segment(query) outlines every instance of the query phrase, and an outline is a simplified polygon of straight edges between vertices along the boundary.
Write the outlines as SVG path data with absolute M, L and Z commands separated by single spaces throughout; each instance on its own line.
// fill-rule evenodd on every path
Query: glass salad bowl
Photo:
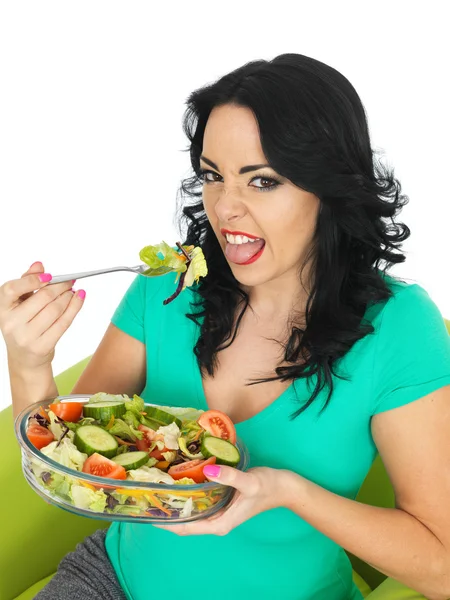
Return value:
M 91 396 L 74 394 L 29 405 L 15 420 L 15 432 L 21 448 L 23 472 L 28 483 L 45 501 L 73 513 L 87 517 L 110 521 L 121 521 L 151 523 L 183 523 L 208 518 L 227 505 L 231 500 L 235 489 L 216 482 L 186 483 L 186 480 L 178 483 L 156 483 L 129 478 L 129 470 L 126 479 L 116 479 L 95 475 L 81 471 L 82 463 L 79 463 L 79 471 L 72 467 L 74 458 L 70 453 L 78 454 L 72 441 L 74 433 L 68 435 L 68 429 L 64 433 L 66 440 L 59 438 L 60 448 L 57 461 L 45 454 L 45 446 L 40 450 L 31 442 L 27 434 L 27 429 L 37 412 L 48 411 L 49 406 L 56 401 L 62 403 L 80 403 L 84 406 L 89 403 Z M 235 445 L 239 452 L 239 462 L 235 467 L 244 471 L 249 463 L 248 452 L 241 440 L 237 439 Z M 145 408 L 151 407 L 160 408 L 156 405 L 146 403 Z M 203 411 L 189 410 L 199 414 Z M 88 455 L 78 453 L 85 458 Z

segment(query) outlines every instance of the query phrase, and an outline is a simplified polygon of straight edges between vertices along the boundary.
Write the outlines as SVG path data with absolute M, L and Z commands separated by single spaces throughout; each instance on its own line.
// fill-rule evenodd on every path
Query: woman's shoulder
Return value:
M 417 283 L 409 283 L 390 275 L 384 276 L 392 295 L 388 299 L 377 306 L 378 310 L 371 320 L 374 330 L 373 336 L 372 414 L 395 408 L 421 398 L 450 382 L 450 338 L 446 329 L 444 319 L 436 304 L 425 289 Z
M 383 275 L 391 294 L 390 298 L 379 304 L 373 324 L 377 330 L 393 330 L 397 331 L 403 326 L 408 328 L 411 332 L 417 331 L 417 327 L 424 327 L 428 328 L 433 327 L 437 324 L 440 328 L 445 327 L 443 316 L 436 304 L 424 287 L 417 283 L 409 283 L 399 278 L 389 275 Z

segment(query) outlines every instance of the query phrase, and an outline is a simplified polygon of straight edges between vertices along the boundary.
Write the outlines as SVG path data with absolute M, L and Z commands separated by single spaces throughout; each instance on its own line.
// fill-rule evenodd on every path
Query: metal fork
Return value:
M 133 272 L 137 274 L 143 274 L 145 271 L 149 270 L 149 266 L 145 264 L 132 267 L 121 266 L 85 272 L 67 274 L 55 276 L 52 279 L 49 283 L 50 285 L 53 284 L 64 282 L 72 280 L 76 280 L 89 277 L 113 272 L 124 271 L 128 271 Z
M 88 277 L 112 272 L 125 271 L 133 272 L 137 274 L 143 274 L 151 268 L 145 264 L 133 267 L 128 267 L 122 266 L 96 270 L 87 272 L 76 273 L 61 275 L 53 277 L 49 284 L 54 284 Z M 173 269 L 163 266 L 159 267 L 161 268 L 151 269 L 151 276 L 156 276 L 165 274 Z M 187 261 L 188 265 L 192 258 L 192 252 L 189 253 L 185 251 L 180 242 L 176 242 L 176 245 L 182 254 L 186 257 Z

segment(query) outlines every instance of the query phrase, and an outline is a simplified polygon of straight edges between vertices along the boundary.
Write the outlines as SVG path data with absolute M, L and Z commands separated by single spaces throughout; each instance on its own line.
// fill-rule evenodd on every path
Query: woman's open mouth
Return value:
M 263 253 L 265 245 L 265 240 L 261 238 L 258 238 L 250 234 L 245 234 L 241 232 L 231 232 L 227 230 L 221 230 L 227 241 L 225 252 L 227 259 L 236 264 L 241 265 L 247 265 L 256 261 Z

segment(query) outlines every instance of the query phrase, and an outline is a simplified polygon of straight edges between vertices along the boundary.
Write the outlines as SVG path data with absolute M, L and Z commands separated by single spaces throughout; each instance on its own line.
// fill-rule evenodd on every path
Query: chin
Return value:
M 233 263 L 228 262 L 231 270 L 235 278 L 241 285 L 249 287 L 254 287 L 266 283 L 272 279 L 272 277 L 268 276 L 267 273 L 262 272 L 262 270 L 251 266 L 253 265 L 240 266 Z

